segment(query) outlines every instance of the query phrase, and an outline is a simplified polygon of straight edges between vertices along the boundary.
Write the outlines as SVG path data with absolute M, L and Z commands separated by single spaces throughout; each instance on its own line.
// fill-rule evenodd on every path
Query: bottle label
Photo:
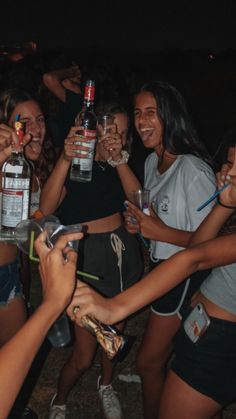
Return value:
M 84 100 L 91 102 L 95 101 L 94 100 L 95 92 L 95 86 L 87 86 L 86 84 L 84 92 Z
M 23 171 L 23 166 L 21 165 L 14 165 L 14 166 L 10 164 L 7 163 L 5 167 L 5 172 L 8 173 L 12 173 L 21 174 Z
M 83 137 L 87 140 L 86 141 L 92 140 L 96 140 L 96 130 L 94 130 L 84 129 Z
M 29 193 L 30 179 L 21 179 L 7 178 L 7 176 L 4 180 L 4 186 L 2 190 L 2 226 L 7 227 L 15 227 L 20 221 L 28 218 L 29 202 Z

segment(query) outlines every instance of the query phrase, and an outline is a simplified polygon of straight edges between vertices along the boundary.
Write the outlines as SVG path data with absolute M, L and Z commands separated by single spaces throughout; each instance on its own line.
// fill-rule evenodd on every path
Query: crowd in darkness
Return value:
M 186 50 L 175 48 L 170 48 L 154 53 L 122 52 L 118 50 L 74 49 L 41 49 L 36 47 L 32 52 L 30 44 L 13 47 L 0 46 L 0 91 L 4 90 L 9 87 L 20 87 L 32 93 L 40 93 L 45 101 L 48 113 L 56 111 L 56 104 L 54 99 L 48 97 L 47 89 L 43 89 L 42 75 L 47 72 L 62 68 L 70 67 L 72 63 L 78 64 L 81 70 L 83 83 L 87 78 L 94 78 L 96 82 L 96 101 L 118 98 L 127 105 L 131 103 L 134 94 L 138 87 L 147 80 L 158 79 L 166 80 L 178 88 L 185 98 L 200 136 L 206 144 L 210 152 L 214 154 L 220 142 L 225 131 L 234 125 L 234 119 L 236 104 L 236 80 L 235 76 L 236 60 L 236 52 L 232 50 L 226 50 L 216 54 L 207 49 L 193 50 Z M 139 142 L 138 137 L 132 146 L 139 152 Z

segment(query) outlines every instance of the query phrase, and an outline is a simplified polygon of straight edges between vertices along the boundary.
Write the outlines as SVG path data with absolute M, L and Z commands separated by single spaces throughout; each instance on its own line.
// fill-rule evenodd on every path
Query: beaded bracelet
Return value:
M 126 150 L 122 150 L 121 152 L 122 158 L 116 161 L 113 160 L 112 157 L 110 157 L 107 159 L 107 163 L 113 167 L 115 167 L 121 164 L 123 164 L 127 163 L 129 158 L 129 154 Z
M 230 206 L 222 203 L 218 197 L 217 202 L 218 204 L 223 207 L 229 209 L 234 210 L 232 209 L 236 210 L 236 207 L 234 206 Z

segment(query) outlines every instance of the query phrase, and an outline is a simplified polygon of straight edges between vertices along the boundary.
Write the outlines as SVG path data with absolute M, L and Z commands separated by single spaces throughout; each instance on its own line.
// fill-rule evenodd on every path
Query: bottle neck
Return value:
M 94 101 L 89 100 L 85 99 L 84 100 L 82 110 L 84 111 L 88 110 L 92 110 L 93 112 L 94 106 Z
M 86 84 L 84 94 L 83 108 L 86 110 L 93 110 L 94 104 L 95 90 L 95 86 L 93 82 L 91 81 L 90 81 Z
M 11 155 L 14 156 L 22 156 L 23 158 L 24 154 L 23 151 L 23 147 L 20 145 L 18 145 L 17 148 L 13 148 L 12 146 L 12 151 Z

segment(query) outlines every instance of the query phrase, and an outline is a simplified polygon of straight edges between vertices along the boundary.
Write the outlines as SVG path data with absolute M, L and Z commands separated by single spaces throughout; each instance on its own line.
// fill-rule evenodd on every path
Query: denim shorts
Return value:
M 12 299 L 21 297 L 22 299 L 23 297 L 22 284 L 21 285 L 19 270 L 19 262 L 18 257 L 15 261 L 7 265 L 1 266 L 0 269 L 0 306 L 7 305 Z
M 180 378 L 194 389 L 204 395 L 211 398 L 222 406 L 226 405 L 235 400 L 236 396 L 236 323 L 216 318 L 209 316 L 211 320 L 210 325 L 204 334 L 199 339 L 196 343 L 193 343 L 186 334 L 183 327 L 177 332 L 175 339 L 175 355 L 171 364 L 171 368 Z

